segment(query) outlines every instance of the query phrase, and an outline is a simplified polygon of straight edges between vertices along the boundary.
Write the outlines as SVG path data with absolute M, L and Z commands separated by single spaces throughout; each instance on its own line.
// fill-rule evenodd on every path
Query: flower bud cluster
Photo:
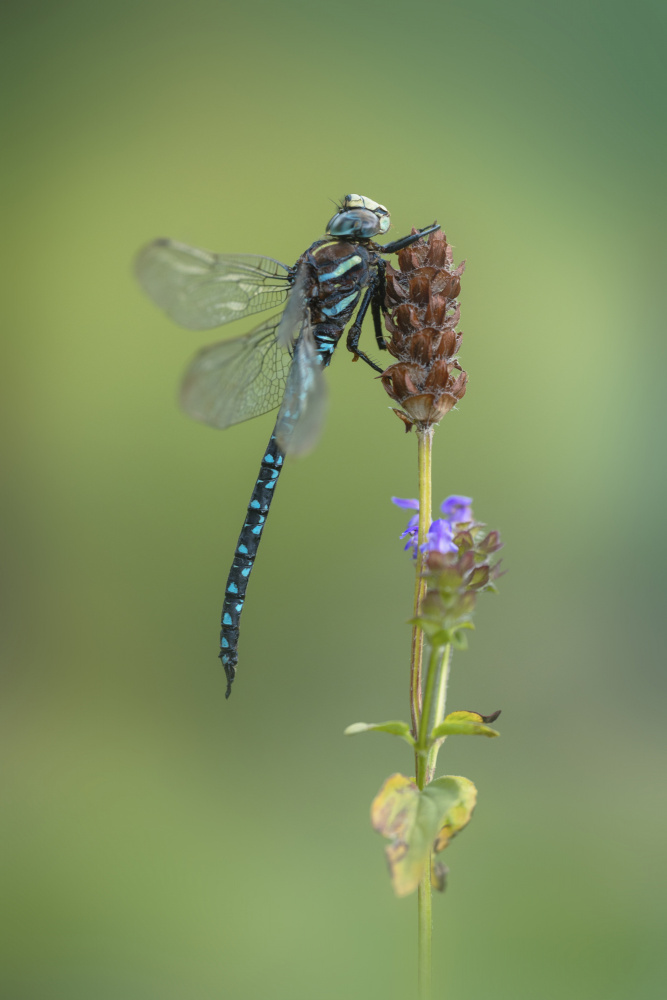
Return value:
M 483 591 L 495 591 L 494 581 L 501 575 L 500 564 L 493 558 L 503 545 L 498 530 L 487 531 L 486 526 L 474 520 L 471 498 L 453 494 L 441 504 L 442 516 L 431 523 L 426 542 L 418 547 L 418 514 L 414 514 L 400 538 L 409 538 L 405 548 L 412 551 L 414 558 L 421 549 L 423 556 L 423 576 L 427 582 L 427 590 L 421 605 L 419 617 L 416 621 L 430 640 L 444 644 L 450 642 L 462 649 L 466 645 L 464 631 L 473 627 L 472 620 L 478 594 Z M 419 509 L 419 501 L 410 499 L 392 498 L 393 502 L 404 509 Z
M 414 424 L 421 429 L 437 424 L 465 393 L 468 376 L 456 359 L 463 335 L 455 330 L 460 312 L 457 298 L 465 262 L 454 268 L 452 251 L 442 231 L 437 231 L 398 252 L 399 271 L 387 264 L 386 273 L 387 286 L 385 326 L 392 337 L 387 345 L 389 352 L 398 360 L 380 376 L 385 390 L 403 409 L 394 409 L 409 431 Z
M 462 630 L 471 628 L 478 594 L 484 591 L 495 591 L 494 581 L 501 575 L 500 562 L 493 562 L 493 557 L 503 545 L 498 530 L 487 531 L 486 526 L 478 522 L 471 521 L 453 524 L 453 543 L 456 551 L 445 552 L 429 549 L 425 554 L 425 565 L 424 576 L 427 581 L 427 591 L 421 606 L 420 623 L 427 634 L 444 633 L 443 641 L 450 641 L 460 648 L 464 648 L 466 644 Z

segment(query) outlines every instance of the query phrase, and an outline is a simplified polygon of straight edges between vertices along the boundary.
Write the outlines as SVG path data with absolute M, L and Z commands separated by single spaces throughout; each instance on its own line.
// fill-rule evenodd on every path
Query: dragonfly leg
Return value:
M 440 229 L 440 225 L 435 223 L 426 228 L 404 238 L 382 246 L 377 245 L 382 253 L 394 253 L 401 249 L 411 245 L 423 236 Z
M 377 257 L 377 286 L 372 297 L 371 305 L 375 336 L 379 350 L 388 350 L 382 326 L 382 313 L 387 311 L 385 306 L 386 290 L 386 264 L 384 259 Z
M 373 286 L 368 287 L 354 322 L 350 328 L 347 337 L 347 348 L 354 356 L 354 360 L 360 359 L 364 361 L 377 372 L 381 373 L 385 370 L 376 364 L 362 351 L 358 347 L 363 320 L 376 293 L 375 283 Z
M 378 348 L 381 350 L 388 350 L 382 325 L 382 311 L 379 302 L 374 298 L 372 302 L 372 313 L 375 336 Z

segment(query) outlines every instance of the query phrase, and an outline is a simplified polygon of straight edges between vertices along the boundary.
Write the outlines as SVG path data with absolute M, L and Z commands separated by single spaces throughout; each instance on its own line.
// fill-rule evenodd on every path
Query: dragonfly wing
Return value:
M 291 363 L 290 353 L 279 346 L 275 334 L 281 318 L 278 314 L 243 336 L 210 345 L 201 350 L 194 358 L 184 376 L 181 392 L 181 406 L 193 418 L 217 428 L 225 428 L 267 412 L 279 406 L 283 397 Z
M 306 265 L 301 264 L 297 272 L 275 337 L 282 346 L 292 350 L 308 319 L 307 304 L 307 298 L 311 283 L 309 270 Z
M 167 239 L 157 239 L 139 251 L 135 264 L 135 274 L 143 290 L 178 324 L 191 329 L 209 329 L 266 309 L 278 307 L 284 303 L 290 287 L 289 268 L 275 259 L 254 255 L 232 255 L 216 254 Z
M 325 418 L 327 398 L 326 385 L 310 326 L 306 323 L 296 346 L 276 427 L 277 441 L 287 454 L 302 455 L 312 450 L 320 435 Z

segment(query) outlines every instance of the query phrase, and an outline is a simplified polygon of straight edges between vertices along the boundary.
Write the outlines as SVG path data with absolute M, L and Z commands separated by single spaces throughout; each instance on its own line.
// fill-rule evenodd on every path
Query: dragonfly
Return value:
M 197 331 L 217 327 L 266 310 L 280 310 L 248 333 L 204 347 L 194 358 L 184 374 L 180 403 L 190 417 L 216 428 L 226 428 L 279 407 L 277 419 L 264 454 L 228 575 L 222 611 L 219 654 L 227 679 L 226 698 L 230 696 L 238 661 L 239 626 L 250 576 L 278 478 L 287 455 L 303 455 L 314 446 L 323 425 L 327 390 L 323 374 L 346 327 L 357 310 L 347 334 L 347 346 L 355 361 L 361 359 L 377 372 L 384 371 L 359 348 L 362 323 L 370 307 L 378 349 L 387 350 L 381 322 L 385 306 L 385 255 L 392 254 L 441 227 L 435 224 L 383 245 L 373 239 L 390 229 L 390 213 L 384 206 L 365 196 L 346 194 L 327 226 L 325 236 L 312 243 L 291 266 L 269 257 L 247 254 L 216 254 L 161 237 L 144 247 L 136 257 L 135 274 L 144 292 L 178 324 Z

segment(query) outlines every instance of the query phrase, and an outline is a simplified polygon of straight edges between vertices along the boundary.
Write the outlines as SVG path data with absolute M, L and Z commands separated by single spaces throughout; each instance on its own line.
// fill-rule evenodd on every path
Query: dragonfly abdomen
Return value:
M 260 466 L 259 474 L 248 505 L 246 516 L 237 544 L 226 587 L 221 619 L 220 648 L 219 656 L 223 665 L 227 681 L 226 698 L 230 696 L 231 688 L 236 672 L 241 614 L 243 610 L 247 586 L 278 478 L 282 469 L 285 454 L 278 443 L 276 432 L 278 424 L 276 424 Z M 316 343 L 318 360 L 322 368 L 327 368 L 344 327 L 333 323 L 317 324 L 313 331 L 313 337 Z
M 248 506 L 245 520 L 237 544 L 226 587 L 221 619 L 220 656 L 227 679 L 226 697 L 229 697 L 236 670 L 240 618 L 244 603 L 247 586 L 276 484 L 284 461 L 284 454 L 273 432 L 260 466 L 260 471 Z

